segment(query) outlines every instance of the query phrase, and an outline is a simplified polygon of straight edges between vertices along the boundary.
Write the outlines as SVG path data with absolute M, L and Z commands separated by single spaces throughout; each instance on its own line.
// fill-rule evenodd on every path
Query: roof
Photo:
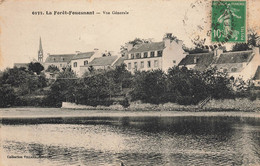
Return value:
M 74 54 L 59 54 L 55 55 L 50 55 L 46 58 L 45 63 L 51 63 L 64 62 L 68 62 L 66 63 L 70 62 L 70 60 L 76 55 Z
M 119 58 L 118 58 L 116 62 L 115 61 L 114 66 L 119 66 L 124 63 L 125 58 L 121 57 Z
M 134 53 L 141 52 L 150 51 L 163 50 L 165 47 L 164 42 L 154 42 L 150 43 L 146 43 L 142 44 L 137 48 L 134 47 L 134 48 L 129 51 L 129 53 Z
M 222 53 L 215 64 L 232 63 L 242 63 L 251 61 L 253 57 L 253 51 L 251 50 L 249 51 L 244 51 L 234 52 L 230 52 Z
M 253 80 L 260 80 L 260 67 L 259 65 L 257 69 L 254 77 Z
M 190 65 L 195 65 L 194 69 L 201 71 L 205 70 L 212 62 L 214 58 L 214 53 L 212 52 L 208 52 L 210 53 L 206 53 L 190 54 L 186 55 L 186 57 L 182 59 L 180 63 L 178 64 L 181 65 L 185 65 L 183 66 Z M 196 59 L 196 64 L 195 61 L 195 57 Z
M 91 58 L 95 53 L 96 52 L 86 52 L 84 53 L 79 53 L 75 55 L 72 59 L 72 60 L 79 59 Z
M 118 58 L 118 56 L 107 56 L 103 57 L 95 58 L 87 65 L 85 66 L 111 66 Z

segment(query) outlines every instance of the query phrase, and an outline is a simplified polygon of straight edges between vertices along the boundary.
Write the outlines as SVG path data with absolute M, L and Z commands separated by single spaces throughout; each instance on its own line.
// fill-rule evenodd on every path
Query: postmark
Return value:
M 214 42 L 246 42 L 246 31 L 247 33 L 246 26 L 246 5 L 247 5 L 246 1 L 235 1 L 231 0 L 223 1 L 217 1 L 213 0 L 212 2 L 211 33 L 211 41 Z

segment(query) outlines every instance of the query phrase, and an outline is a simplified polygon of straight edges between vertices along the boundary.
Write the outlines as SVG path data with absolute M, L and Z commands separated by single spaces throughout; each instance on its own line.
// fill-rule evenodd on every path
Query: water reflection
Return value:
M 210 117 L 108 117 L 104 117 L 82 118 L 78 118 L 59 118 L 25 119 L 2 119 L 2 123 L 1 132 L 3 133 L 1 143 L 4 156 L 13 155 L 32 156 L 32 159 L 8 159 L 4 161 L 8 164 L 21 165 L 120 165 L 121 161 L 127 165 L 251 165 L 260 165 L 260 119 L 250 118 Z

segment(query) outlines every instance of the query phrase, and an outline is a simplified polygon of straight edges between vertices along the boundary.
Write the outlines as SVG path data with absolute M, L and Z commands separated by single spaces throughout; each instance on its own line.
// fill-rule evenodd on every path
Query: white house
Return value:
M 95 49 L 95 50 L 91 52 L 87 52 L 81 53 L 82 52 L 77 52 L 76 55 L 73 56 L 70 63 L 71 67 L 72 70 L 78 75 L 80 75 L 80 66 L 83 66 L 89 64 L 94 58 L 101 57 L 101 55 L 98 50 L 99 49 Z
M 124 62 L 126 65 L 128 70 L 133 73 L 136 71 L 143 71 L 159 69 L 166 71 L 171 67 L 179 65 L 178 64 L 185 56 L 184 50 L 182 48 L 182 41 L 175 41 L 170 39 L 172 34 L 168 34 L 166 38 L 161 42 L 144 43 L 136 47 L 132 47 L 134 46 L 130 44 L 128 46 L 128 52 L 126 58 Z
M 89 67 L 93 67 L 96 70 L 104 70 L 111 69 L 115 68 L 115 67 L 120 65 L 123 64 L 124 58 L 123 58 L 119 56 L 102 56 L 104 57 L 99 57 L 95 58 L 89 63 L 85 65 L 81 66 L 80 67 L 80 76 L 82 76 L 85 72 L 89 72 Z
M 53 65 L 59 68 L 60 71 L 62 71 L 62 68 L 65 68 L 70 65 L 69 64 L 71 60 L 75 55 L 76 54 L 61 54 L 51 55 L 49 54 L 45 61 L 44 66 L 45 70 L 47 70 L 50 65 Z
M 186 66 L 187 68 L 202 71 L 210 67 L 215 67 L 220 71 L 228 73 L 229 77 L 233 76 L 235 78 L 240 78 L 244 80 L 248 80 L 253 78 L 254 77 L 258 67 L 260 64 L 260 59 L 259 48 L 255 46 L 252 50 L 244 51 L 229 52 L 225 52 L 224 53 L 222 49 L 217 49 L 212 52 L 207 53 L 191 54 L 187 55 L 180 63 L 179 66 Z

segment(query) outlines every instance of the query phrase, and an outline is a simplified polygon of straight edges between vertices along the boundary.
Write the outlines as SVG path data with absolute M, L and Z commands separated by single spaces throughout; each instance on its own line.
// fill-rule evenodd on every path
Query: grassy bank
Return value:
M 252 112 L 256 112 L 260 111 L 260 99 L 252 101 L 246 98 L 240 98 L 238 99 L 233 99 L 215 100 L 211 100 L 202 108 L 198 105 L 188 105 L 188 106 L 176 104 L 177 103 L 168 103 L 156 105 L 157 104 L 152 104 L 137 102 L 132 102 L 128 108 L 124 108 L 124 107 L 118 104 L 109 106 L 110 107 L 104 106 L 100 106 L 94 107 L 90 106 L 76 105 L 75 104 L 67 105 L 63 108 L 75 109 L 94 110 L 107 110 L 128 111 L 188 111 L 192 112 L 209 111 L 235 111 Z

